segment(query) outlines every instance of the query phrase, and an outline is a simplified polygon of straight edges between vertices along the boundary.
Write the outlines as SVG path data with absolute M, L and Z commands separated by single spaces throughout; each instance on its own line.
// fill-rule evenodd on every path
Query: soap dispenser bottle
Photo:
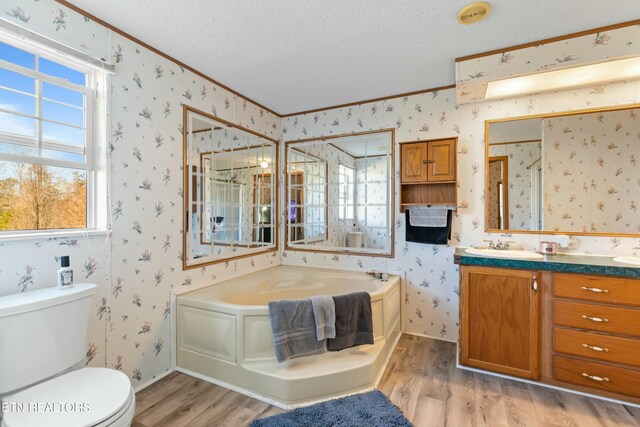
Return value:
M 61 267 L 57 273 L 58 280 L 57 287 L 59 289 L 68 289 L 73 287 L 73 271 L 70 264 L 69 256 L 62 256 L 60 259 L 61 263 Z

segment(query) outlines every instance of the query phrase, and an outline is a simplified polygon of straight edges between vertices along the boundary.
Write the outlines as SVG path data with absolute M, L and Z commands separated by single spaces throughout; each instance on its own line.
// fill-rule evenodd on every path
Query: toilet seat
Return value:
M 120 371 L 104 368 L 83 368 L 54 378 L 9 396 L 2 400 L 6 411 L 3 415 L 1 427 L 38 427 L 42 426 L 55 427 L 85 427 L 104 426 L 116 424 L 128 425 L 131 421 L 135 407 L 135 397 L 128 377 Z

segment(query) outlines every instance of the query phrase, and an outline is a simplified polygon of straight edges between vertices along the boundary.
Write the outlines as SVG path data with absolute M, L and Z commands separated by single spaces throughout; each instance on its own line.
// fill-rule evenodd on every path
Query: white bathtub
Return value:
M 400 335 L 400 279 L 392 274 L 387 282 L 371 278 L 364 273 L 304 267 L 278 266 L 177 296 L 176 348 L 177 370 L 199 377 L 285 408 L 290 408 L 372 388 L 377 384 Z M 276 362 L 267 305 L 268 301 L 286 299 L 301 299 L 323 294 L 337 295 L 366 290 L 371 296 L 375 344 L 293 360 L 280 364 Z

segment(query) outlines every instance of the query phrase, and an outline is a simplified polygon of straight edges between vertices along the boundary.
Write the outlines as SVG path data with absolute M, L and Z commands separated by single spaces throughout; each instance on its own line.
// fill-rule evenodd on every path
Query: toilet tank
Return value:
M 97 287 L 95 284 L 81 283 L 68 290 L 59 290 L 55 288 L 47 288 L 0 297 L 0 395 L 31 385 L 61 372 L 82 361 L 86 355 L 86 340 L 92 297 Z

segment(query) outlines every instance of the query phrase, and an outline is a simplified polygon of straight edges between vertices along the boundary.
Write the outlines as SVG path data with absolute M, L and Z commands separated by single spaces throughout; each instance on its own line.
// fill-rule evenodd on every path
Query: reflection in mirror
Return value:
M 486 230 L 530 231 L 595 234 L 636 235 L 640 233 L 640 217 L 636 212 L 640 197 L 640 167 L 637 162 L 640 156 L 638 105 L 601 110 L 551 114 L 542 116 L 487 121 L 487 166 L 485 198 L 486 202 Z
M 357 253 L 381 256 L 393 256 L 393 203 L 394 137 L 393 130 L 382 130 L 362 133 L 288 142 L 286 146 L 287 178 L 286 199 L 287 249 L 300 250 Z
M 241 128 L 230 123 L 185 106 L 185 200 L 184 267 L 188 268 L 250 255 L 275 249 L 276 245 L 276 192 L 277 152 L 276 141 Z

